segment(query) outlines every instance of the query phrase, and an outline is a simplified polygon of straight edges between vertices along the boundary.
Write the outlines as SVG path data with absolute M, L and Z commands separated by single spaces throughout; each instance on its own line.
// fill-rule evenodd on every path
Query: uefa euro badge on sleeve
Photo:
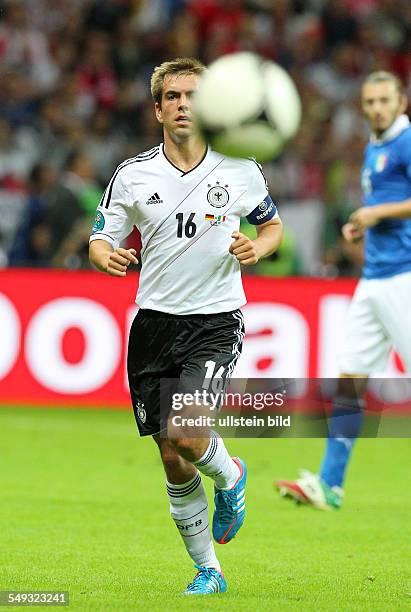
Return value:
M 94 223 L 92 228 L 92 232 L 95 233 L 103 230 L 103 229 L 105 225 L 105 219 L 103 214 L 101 211 L 97 211 L 95 216 Z

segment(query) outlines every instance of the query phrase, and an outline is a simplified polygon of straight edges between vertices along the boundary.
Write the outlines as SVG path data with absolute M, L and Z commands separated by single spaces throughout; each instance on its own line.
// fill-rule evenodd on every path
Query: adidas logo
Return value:
M 155 204 L 159 204 L 163 203 L 163 201 L 160 197 L 158 193 L 157 192 L 153 194 L 146 202 L 147 205 Z

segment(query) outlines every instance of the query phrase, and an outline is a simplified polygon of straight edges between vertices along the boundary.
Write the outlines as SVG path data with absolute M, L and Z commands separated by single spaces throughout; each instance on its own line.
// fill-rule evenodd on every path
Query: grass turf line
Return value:
M 371 610 L 411 610 L 411 556 L 409 547 L 411 494 L 409 484 L 411 439 L 359 440 L 348 478 L 347 499 L 341 512 L 323 513 L 282 501 L 272 490 L 272 481 L 279 477 L 295 477 L 298 467 L 317 468 L 324 441 L 303 439 L 275 440 L 226 440 L 230 451 L 246 459 L 249 471 L 246 524 L 236 539 L 227 546 L 215 545 L 228 582 L 228 594 L 197 599 L 180 596 L 195 572 L 168 513 L 168 505 L 159 456 L 151 439 L 138 439 L 132 413 L 119 411 L 0 409 L 0 590 L 69 590 L 71 610 L 173 610 Z M 212 483 L 204 478 L 211 501 Z

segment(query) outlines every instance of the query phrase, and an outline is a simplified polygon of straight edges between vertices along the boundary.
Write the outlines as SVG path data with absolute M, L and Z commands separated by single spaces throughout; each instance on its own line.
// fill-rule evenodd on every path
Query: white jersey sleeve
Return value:
M 97 210 L 89 242 L 99 239 L 109 242 L 115 250 L 124 239 L 132 232 L 135 222 L 135 210 L 130 200 L 129 193 L 126 186 L 123 181 L 121 166 L 115 172 L 103 195 Z
M 249 183 L 241 213 L 241 217 L 246 217 L 248 222 L 254 225 L 260 225 L 272 219 L 279 217 L 276 204 L 271 198 L 268 189 L 268 185 L 263 173 L 261 166 L 253 160 L 250 170 Z

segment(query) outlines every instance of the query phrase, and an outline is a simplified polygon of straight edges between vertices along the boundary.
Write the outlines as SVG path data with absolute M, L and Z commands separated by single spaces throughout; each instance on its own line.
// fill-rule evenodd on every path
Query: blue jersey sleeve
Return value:
M 260 225 L 276 217 L 278 217 L 277 208 L 274 202 L 268 193 L 263 201 L 250 213 L 246 217 L 248 222 L 253 225 Z
M 411 139 L 409 139 L 408 146 L 404 147 L 403 150 L 403 157 L 406 170 L 407 176 L 411 183 Z

